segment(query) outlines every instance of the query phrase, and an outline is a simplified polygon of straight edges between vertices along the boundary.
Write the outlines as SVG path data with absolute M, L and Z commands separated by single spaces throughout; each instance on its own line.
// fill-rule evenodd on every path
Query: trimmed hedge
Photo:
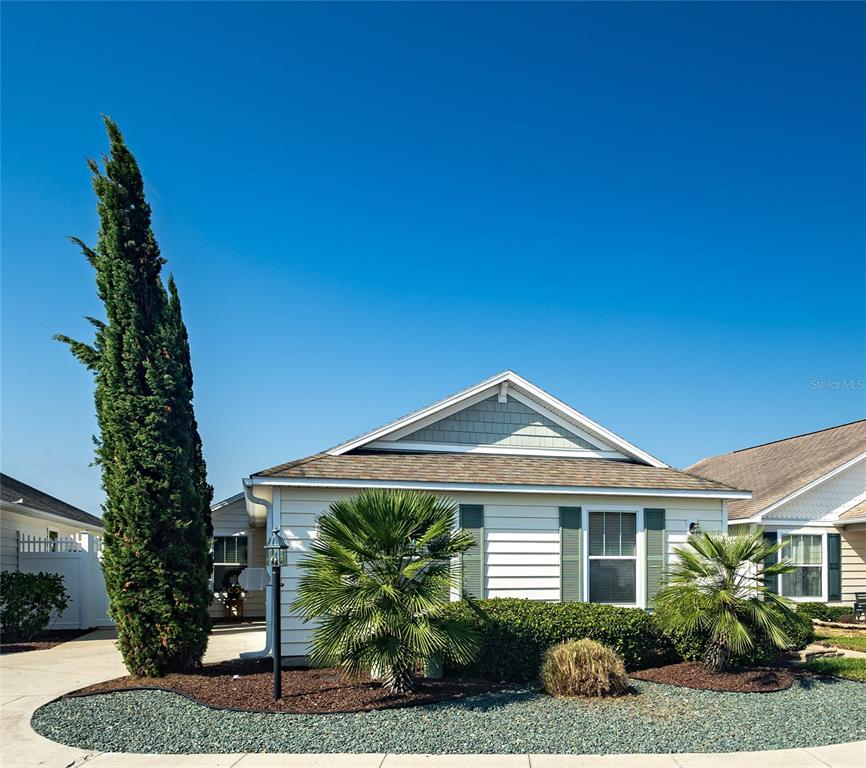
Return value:
M 524 599 L 495 598 L 471 602 L 461 601 L 450 604 L 446 609 L 449 618 L 463 620 L 479 634 L 480 645 L 475 662 L 461 666 L 446 658 L 448 669 L 499 681 L 523 682 L 537 678 L 546 650 L 555 644 L 574 639 L 589 638 L 613 649 L 623 660 L 627 670 L 641 669 L 665 663 L 673 659 L 671 646 L 648 612 L 641 609 L 623 608 L 600 604 L 579 602 L 553 603 Z
M 700 661 L 707 644 L 706 637 L 691 633 L 669 633 L 668 639 L 676 656 L 683 661 Z M 752 649 L 742 654 L 733 654 L 732 661 L 733 666 L 752 666 L 772 663 L 781 651 L 763 634 Z M 814 639 L 814 630 L 811 619 L 797 612 L 787 621 L 785 628 L 792 641 L 791 650 L 802 649 Z
M 700 661 L 708 640 L 692 633 L 666 634 L 652 615 L 641 609 L 582 602 L 551 603 L 526 599 L 494 598 L 477 601 L 458 601 L 446 606 L 446 617 L 466 622 L 481 637 L 478 652 L 474 663 L 461 665 L 446 657 L 447 670 L 505 682 L 525 682 L 537 678 L 546 652 L 553 645 L 574 639 L 589 638 L 613 649 L 621 656 L 628 672 L 678 661 Z M 802 648 L 815 638 L 811 618 L 798 611 L 786 626 L 794 648 Z M 774 660 L 779 652 L 765 636 L 752 651 L 732 658 L 734 665 L 747 666 L 766 664 Z
M 798 604 L 797 613 L 810 619 L 816 619 L 826 621 L 835 621 L 845 616 L 853 615 L 854 611 L 853 606 L 845 606 L 829 605 L 825 603 L 817 603 L 810 602 Z

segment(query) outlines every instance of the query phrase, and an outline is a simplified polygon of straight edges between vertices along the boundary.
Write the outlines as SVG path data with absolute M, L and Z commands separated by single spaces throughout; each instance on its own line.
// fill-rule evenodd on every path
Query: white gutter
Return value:
M 253 476 L 247 481 L 254 485 L 318 488 L 389 488 L 439 491 L 538 494 L 645 496 L 688 498 L 734 499 L 750 499 L 752 495 L 749 491 L 667 489 L 631 487 L 554 486 L 506 484 L 490 484 L 381 480 L 363 480 L 291 478 L 264 476 Z
M 3 501 L 1 507 L 11 513 L 15 513 L 65 525 L 65 526 L 100 534 L 104 533 L 104 527 L 63 516 L 13 502 Z
M 266 617 L 266 632 L 265 647 L 258 651 L 248 651 L 240 653 L 240 659 L 252 659 L 269 657 L 272 655 L 273 641 L 273 618 L 271 615 L 270 600 L 265 599 Z M 244 487 L 244 495 L 247 501 L 252 504 L 256 504 L 264 506 L 266 510 L 266 538 L 273 527 L 273 507 L 271 502 L 261 497 L 254 496 L 252 492 L 252 484 L 249 479 L 244 479 L 243 483 Z

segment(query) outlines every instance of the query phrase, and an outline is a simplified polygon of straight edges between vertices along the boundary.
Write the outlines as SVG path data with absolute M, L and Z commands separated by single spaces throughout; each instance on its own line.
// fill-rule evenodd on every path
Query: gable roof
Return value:
M 684 471 L 705 478 L 752 489 L 752 499 L 733 501 L 729 503 L 729 520 L 743 520 L 765 514 L 782 503 L 828 479 L 841 470 L 866 458 L 866 419 L 784 439 L 700 460 Z
M 619 460 L 454 453 L 383 453 L 319 454 L 258 472 L 252 478 L 267 478 L 280 484 L 331 487 L 399 487 L 449 490 L 510 489 L 515 485 L 537 490 L 588 493 L 596 489 L 619 489 L 633 494 L 643 489 L 649 491 L 670 491 L 672 495 L 690 495 L 723 498 L 741 498 L 749 493 L 666 467 L 652 467 L 641 463 Z
M 866 500 L 863 500 L 839 515 L 839 520 L 849 520 L 861 518 L 866 519 Z
M 23 514 L 29 509 L 42 512 L 76 522 L 102 528 L 103 524 L 101 519 L 93 515 L 7 475 L 0 473 L 0 499 L 12 506 L 20 506 Z
M 649 454 L 566 404 L 512 371 L 506 370 L 465 389 L 409 414 L 340 444 L 325 452 L 330 455 L 337 456 L 366 447 L 378 447 L 372 444 L 399 438 L 484 398 L 504 387 L 508 393 L 519 397 L 543 414 L 567 425 L 571 431 L 599 447 L 601 453 L 613 451 L 626 458 L 655 467 L 668 467 L 666 463 Z

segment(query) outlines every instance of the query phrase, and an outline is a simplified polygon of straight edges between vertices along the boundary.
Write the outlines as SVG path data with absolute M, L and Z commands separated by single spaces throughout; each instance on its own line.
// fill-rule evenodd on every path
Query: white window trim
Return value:
M 635 560 L 635 579 L 636 603 L 603 603 L 607 605 L 613 605 L 618 607 L 641 608 L 646 609 L 646 595 L 645 586 L 646 570 L 644 512 L 642 507 L 621 505 L 594 504 L 584 506 L 582 516 L 582 594 L 584 602 L 590 602 L 589 567 L 590 558 L 589 551 L 589 518 L 590 512 L 619 512 L 634 513 L 636 517 L 636 547 L 634 556 L 593 556 L 592 559 L 612 559 Z
M 233 538 L 237 539 L 242 538 L 246 539 L 246 545 L 247 563 L 245 564 L 222 562 L 217 562 L 214 558 L 211 574 L 212 592 L 216 595 L 220 595 L 224 594 L 223 590 L 215 583 L 215 570 L 217 566 L 223 567 L 240 566 L 244 568 L 250 568 L 250 551 L 251 537 L 249 533 L 245 534 L 222 534 L 214 533 L 213 538 L 214 542 L 218 538 L 224 539 Z
M 816 529 L 815 527 L 801 527 L 793 528 L 776 529 L 777 542 L 780 543 L 786 538 L 793 535 L 821 536 L 821 547 L 822 561 L 820 566 L 821 570 L 821 595 L 814 597 L 794 597 L 786 595 L 782 592 L 783 576 L 778 576 L 778 588 L 779 594 L 794 602 L 828 602 L 829 588 L 828 545 L 827 530 Z M 781 549 L 777 554 L 777 560 L 781 560 Z

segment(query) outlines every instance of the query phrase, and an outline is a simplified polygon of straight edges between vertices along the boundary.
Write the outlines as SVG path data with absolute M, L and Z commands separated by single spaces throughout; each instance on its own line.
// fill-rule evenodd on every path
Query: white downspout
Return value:
M 270 657 L 273 645 L 273 620 L 271 615 L 270 600 L 265 599 L 266 623 L 266 635 L 265 646 L 262 650 L 241 652 L 239 658 L 248 659 Z M 265 537 L 267 542 L 268 536 L 273 527 L 273 506 L 271 502 L 263 498 L 254 496 L 252 492 L 252 485 L 249 479 L 243 479 L 245 499 L 250 503 L 264 506 L 266 510 L 266 516 Z

